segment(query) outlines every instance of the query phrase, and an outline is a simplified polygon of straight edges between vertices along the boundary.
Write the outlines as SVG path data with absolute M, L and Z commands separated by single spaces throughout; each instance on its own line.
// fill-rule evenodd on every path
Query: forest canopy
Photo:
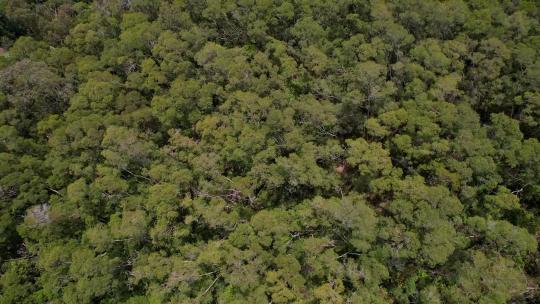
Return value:
M 0 0 L 0 304 L 74 303 L 83 304 L 232 303 L 379 304 L 386 303 L 540 303 L 540 141 L 540 3 L 535 0 L 91 0 Z

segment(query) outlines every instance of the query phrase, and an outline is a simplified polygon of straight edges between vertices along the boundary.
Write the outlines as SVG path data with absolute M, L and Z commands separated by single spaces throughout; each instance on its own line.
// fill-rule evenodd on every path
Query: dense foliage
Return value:
M 0 0 L 0 303 L 430 303 L 539 303 L 540 256 L 537 252 L 540 216 L 540 3 L 535 0 L 447 0 L 105 0 L 85 1 L 57 0 Z

